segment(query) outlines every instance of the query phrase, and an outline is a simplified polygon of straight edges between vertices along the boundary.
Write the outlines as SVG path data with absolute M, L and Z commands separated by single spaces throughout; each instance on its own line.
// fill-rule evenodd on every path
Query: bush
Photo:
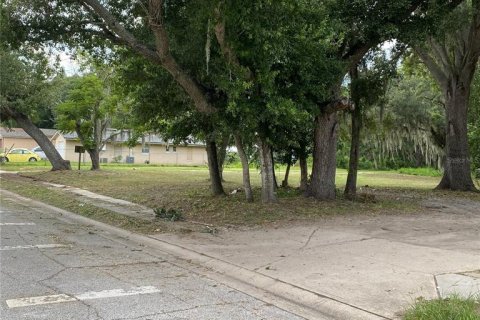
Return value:
M 165 219 L 163 220 L 172 221 L 179 221 L 184 220 L 184 219 L 181 213 L 176 211 L 175 209 L 168 209 L 168 210 L 164 208 L 155 208 L 154 211 L 156 218 Z
M 120 155 L 113 157 L 112 160 L 113 163 L 121 163 L 122 159 L 122 156 Z

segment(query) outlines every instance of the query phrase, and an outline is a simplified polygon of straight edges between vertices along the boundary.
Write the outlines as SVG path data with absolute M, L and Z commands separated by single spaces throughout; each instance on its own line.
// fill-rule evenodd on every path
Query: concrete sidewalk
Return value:
M 414 215 L 391 215 L 338 217 L 284 226 L 238 230 L 222 230 L 217 234 L 194 233 L 186 235 L 170 234 L 158 234 L 150 236 L 140 236 L 81 217 L 77 218 L 102 227 L 168 253 L 177 260 L 189 262 L 192 270 L 260 299 L 308 319 L 399 319 L 403 311 L 419 298 L 431 299 L 457 292 L 466 296 L 480 294 L 480 203 L 463 199 L 445 200 L 433 199 L 424 203 L 424 210 Z M 118 202 L 119 207 L 125 206 L 124 202 Z M 114 206 L 116 201 L 108 201 Z
M 87 190 L 75 187 L 45 182 L 43 184 L 50 188 L 59 190 L 73 194 L 77 196 L 79 200 L 101 208 L 106 209 L 119 214 L 137 218 L 140 219 L 150 221 L 154 220 L 155 216 L 153 210 L 147 207 L 127 201 L 91 192 Z
M 467 296 L 480 294 L 480 203 L 466 200 L 444 201 L 436 200 L 434 205 L 425 202 L 425 211 L 417 215 L 401 216 L 385 215 L 373 217 L 338 217 L 304 225 L 300 224 L 286 227 L 224 232 L 216 236 L 201 234 L 183 235 L 161 234 L 155 237 L 196 251 L 332 299 L 345 304 L 371 313 L 372 318 L 376 315 L 389 319 L 399 319 L 403 311 L 419 298 L 432 299 L 457 293 Z

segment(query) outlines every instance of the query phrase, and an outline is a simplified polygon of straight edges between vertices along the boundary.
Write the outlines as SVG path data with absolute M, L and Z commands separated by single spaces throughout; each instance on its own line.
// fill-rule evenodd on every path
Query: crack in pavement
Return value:
M 89 304 L 86 301 L 75 299 L 79 302 L 85 306 L 86 306 L 90 316 L 90 311 L 93 311 L 94 315 L 95 316 L 100 320 L 104 320 L 106 319 L 101 316 L 100 315 L 99 310 L 97 310 L 94 306 Z
M 289 257 L 290 256 L 286 255 L 282 257 L 281 257 L 278 259 L 271 261 L 266 264 L 260 266 L 253 269 L 253 271 L 258 271 L 263 268 L 267 267 L 276 263 Z
M 340 245 L 348 243 L 358 242 L 375 239 L 377 239 L 373 237 L 368 237 L 364 238 L 358 239 L 338 242 L 326 244 L 318 245 L 318 247 L 325 247 L 337 245 Z M 261 269 L 274 264 L 283 260 L 290 257 L 292 255 L 284 255 L 286 256 L 281 256 L 279 259 L 273 260 L 265 264 L 260 266 L 253 269 L 251 270 L 255 271 L 259 271 Z M 309 243 L 311 240 L 313 236 L 321 227 L 320 227 L 313 230 L 305 244 L 300 248 L 298 249 L 300 250 L 304 249 Z
M 97 265 L 77 266 L 71 266 L 68 268 L 75 269 L 79 269 L 98 268 L 112 268 L 126 266 L 137 266 L 148 265 L 158 265 L 166 263 L 168 263 L 168 261 L 164 260 L 159 260 L 161 261 L 141 262 L 123 263 L 113 264 Z
M 317 227 L 317 228 L 313 230 L 307 240 L 304 244 L 299 250 L 303 250 L 310 242 L 314 235 L 321 227 Z
M 140 319 L 157 315 L 165 315 L 169 316 L 175 313 L 188 311 L 193 310 L 200 308 L 207 307 L 214 307 L 221 306 L 236 305 L 234 304 L 238 302 L 221 302 L 223 303 L 203 304 L 197 305 L 189 308 L 183 309 L 179 309 L 170 311 L 158 312 L 150 314 L 142 315 L 143 316 L 129 317 L 115 318 L 111 320 L 133 320 Z M 251 310 L 246 309 L 250 312 Z
M 51 280 L 60 274 L 70 269 L 71 268 L 65 267 L 63 267 L 63 269 L 43 279 L 37 280 L 36 282 L 40 284 L 45 285 L 44 281 L 45 282 Z
M 18 229 L 14 229 L 14 231 L 17 235 L 24 243 L 25 244 L 29 244 L 29 241 L 27 240 L 26 239 L 21 233 L 19 233 Z
M 164 312 L 155 312 L 157 313 L 153 313 L 140 316 L 136 317 L 130 317 L 124 318 L 126 317 L 119 318 L 115 318 L 111 320 L 132 320 L 141 319 L 147 317 L 151 317 L 159 315 L 165 315 L 170 316 Z
M 138 283 L 134 282 L 124 279 L 121 278 L 112 274 L 112 273 L 107 270 L 100 270 L 100 271 L 117 280 L 123 283 L 133 285 L 131 286 L 136 286 L 137 284 Z
M 0 273 L 1 273 L 9 277 L 14 280 L 20 280 L 9 273 L 2 269 L 0 269 Z
M 263 305 L 253 308 L 250 310 L 243 305 L 240 305 L 241 308 L 247 311 L 251 312 L 259 318 L 257 319 L 264 319 L 266 318 L 261 318 L 260 315 L 259 311 L 260 307 L 266 307 L 273 306 L 273 305 L 266 303 L 261 304 Z M 275 307 L 283 311 L 302 319 L 308 320 L 309 319 L 302 316 L 294 314 L 291 312 L 287 310 L 283 309 L 279 307 Z

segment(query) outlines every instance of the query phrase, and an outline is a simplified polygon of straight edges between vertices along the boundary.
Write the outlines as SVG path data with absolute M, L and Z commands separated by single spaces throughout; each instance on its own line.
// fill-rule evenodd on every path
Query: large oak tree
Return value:
M 441 88 L 445 102 L 446 126 L 446 139 L 443 177 L 437 188 L 468 191 L 476 190 L 471 175 L 471 163 L 469 149 L 467 127 L 467 119 L 471 87 L 480 54 L 480 0 L 466 1 L 449 15 L 447 19 L 439 21 L 438 31 L 426 37 L 426 41 L 421 43 L 411 40 L 416 52 L 428 69 Z

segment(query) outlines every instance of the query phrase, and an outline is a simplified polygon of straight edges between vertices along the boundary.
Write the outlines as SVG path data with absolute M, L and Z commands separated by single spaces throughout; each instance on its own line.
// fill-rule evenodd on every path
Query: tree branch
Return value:
M 448 78 L 444 71 L 441 68 L 435 61 L 424 49 L 419 47 L 420 46 L 416 46 L 415 45 L 414 50 L 427 67 L 439 84 L 444 87 L 447 85 Z
M 154 34 L 158 56 L 161 64 L 173 77 L 178 84 L 183 88 L 193 101 L 196 108 L 199 112 L 206 113 L 212 113 L 217 110 L 207 101 L 206 94 L 199 84 L 180 67 L 170 52 L 170 48 L 168 35 L 166 31 L 162 14 L 163 2 L 162 0 L 149 0 L 149 5 L 148 9 L 150 26 Z
M 149 0 L 148 15 L 150 26 L 154 34 L 156 42 L 156 52 L 142 43 L 119 23 L 116 17 L 110 12 L 97 0 L 78 0 L 87 10 L 96 14 L 101 18 L 108 29 L 120 39 L 115 39 L 110 36 L 111 40 L 126 44 L 136 52 L 142 55 L 150 61 L 163 66 L 173 77 L 176 82 L 183 88 L 193 101 L 196 108 L 199 112 L 206 113 L 211 113 L 217 111 L 207 100 L 205 94 L 199 85 L 188 75 L 182 70 L 170 53 L 168 37 L 163 21 L 162 14 L 163 0 Z
M 231 46 L 226 40 L 226 33 L 225 20 L 221 11 L 220 7 L 222 4 L 221 2 L 215 10 L 215 16 L 216 22 L 214 30 L 215 30 L 215 35 L 220 48 L 223 55 L 228 64 L 235 66 L 238 70 L 246 69 L 246 73 L 245 78 L 247 80 L 252 80 L 254 76 L 249 68 L 243 68 L 238 58 L 235 53 L 234 49 Z
M 448 70 L 452 71 L 453 69 L 453 65 L 452 67 L 451 62 L 444 44 L 443 46 L 436 40 L 431 37 L 429 37 L 428 42 L 432 50 L 433 55 L 437 58 L 437 66 L 439 61 L 442 64 L 443 70 Z
M 465 68 L 473 68 L 474 71 L 480 55 L 480 1 L 476 0 L 471 2 L 473 2 L 472 6 L 474 11 L 473 14 L 472 21 L 468 30 L 468 40 L 466 43 Z
M 342 97 L 342 98 L 326 102 L 322 105 L 321 106 L 322 112 L 328 114 L 334 113 L 338 111 L 347 110 L 352 110 L 354 109 L 354 105 L 352 103 L 348 98 Z
M 117 21 L 116 17 L 111 14 L 98 0 L 78 0 L 88 11 L 94 13 L 101 18 L 108 29 L 120 39 L 120 41 L 126 44 L 135 51 L 154 63 L 160 63 L 159 58 L 155 51 L 148 47 L 144 44 L 140 42 L 127 30 Z M 109 39 L 111 40 L 111 36 Z

